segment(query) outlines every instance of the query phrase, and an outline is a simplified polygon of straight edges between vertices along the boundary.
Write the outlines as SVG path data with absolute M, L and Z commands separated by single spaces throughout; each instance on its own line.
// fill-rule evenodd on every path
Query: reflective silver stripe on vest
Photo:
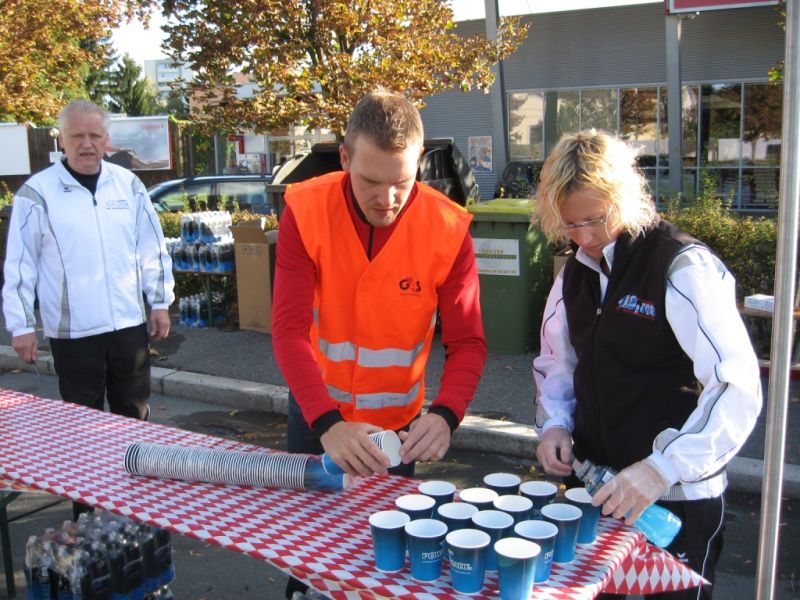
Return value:
M 340 389 L 335 387 L 331 385 L 326 385 L 330 397 L 337 401 L 350 404 L 352 400 L 351 399 L 351 393 L 345 390 Z
M 411 365 L 421 353 L 424 347 L 424 342 L 419 344 L 411 350 L 404 350 L 396 348 L 389 348 L 378 350 L 374 350 L 365 348 L 361 348 L 358 354 L 358 366 L 374 368 L 391 367 L 407 367 Z
M 368 394 L 360 394 L 356 396 L 355 405 L 355 409 L 378 409 L 395 406 L 407 406 L 413 403 L 418 395 L 421 383 L 417 382 L 408 393 L 384 392 L 380 392 Z M 340 402 L 347 403 L 351 403 L 352 399 L 352 394 L 342 389 L 327 384 L 328 392 L 332 398 Z
M 328 359 L 334 362 L 349 361 L 355 360 L 356 354 L 356 348 L 354 344 L 350 342 L 331 343 L 321 338 L 319 340 L 319 349 Z

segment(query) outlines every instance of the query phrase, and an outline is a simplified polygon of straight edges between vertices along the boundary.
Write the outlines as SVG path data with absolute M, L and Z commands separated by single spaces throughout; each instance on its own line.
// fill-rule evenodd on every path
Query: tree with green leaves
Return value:
M 82 46 L 93 55 L 98 56 L 101 63 L 87 65 L 84 80 L 84 89 L 88 98 L 99 106 L 106 107 L 111 86 L 111 77 L 114 65 L 120 60 L 114 51 L 110 36 L 96 40 L 89 40 L 82 42 Z
M 501 19 L 495 41 L 482 35 L 460 36 L 448 0 L 249 0 L 233 3 L 226 0 L 164 0 L 164 10 L 171 20 L 165 28 L 173 60 L 187 64 L 197 76 L 186 86 L 196 108 L 192 115 L 220 130 L 252 129 L 258 131 L 277 130 L 293 123 L 329 129 L 341 136 L 352 108 L 361 96 L 380 85 L 406 94 L 420 106 L 424 97 L 452 89 L 488 91 L 493 81 L 492 65 L 514 52 L 524 42 L 529 29 L 517 17 Z M 247 97 L 240 93 L 242 83 L 249 82 L 254 92 Z
M 41 124 L 52 123 L 63 105 L 76 97 L 85 96 L 84 77 L 89 67 L 101 65 L 107 57 L 100 53 L 93 53 L 91 43 L 110 36 L 113 29 L 126 20 L 137 16 L 146 22 L 155 0 L 3 0 L 0 14 L 0 121 L 31 122 Z
M 130 55 L 125 54 L 116 70 L 111 73 L 108 94 L 109 99 L 108 105 L 112 112 L 124 113 L 131 117 L 151 115 L 159 111 L 160 107 L 158 95 L 153 83 L 143 75 L 141 68 Z

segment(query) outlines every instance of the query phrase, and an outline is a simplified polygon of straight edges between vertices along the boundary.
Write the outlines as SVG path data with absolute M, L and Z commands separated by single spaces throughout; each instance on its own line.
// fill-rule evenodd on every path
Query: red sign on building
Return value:
M 666 8 L 669 14 L 692 12 L 698 12 L 711 10 L 753 7 L 759 6 L 778 5 L 778 0 L 665 0 Z

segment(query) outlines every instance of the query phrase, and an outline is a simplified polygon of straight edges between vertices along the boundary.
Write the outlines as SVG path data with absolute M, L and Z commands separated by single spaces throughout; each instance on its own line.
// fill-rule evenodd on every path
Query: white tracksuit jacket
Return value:
M 166 249 L 160 224 L 144 185 L 135 174 L 119 166 L 103 161 L 95 195 L 78 183 L 60 162 L 32 176 L 15 195 L 9 228 L 6 258 L 4 267 L 3 308 L 7 328 L 14 337 L 35 331 L 34 298 L 37 294 L 44 333 L 49 338 L 80 338 L 139 325 L 146 321 L 143 291 L 151 308 L 166 309 L 174 299 L 171 261 Z

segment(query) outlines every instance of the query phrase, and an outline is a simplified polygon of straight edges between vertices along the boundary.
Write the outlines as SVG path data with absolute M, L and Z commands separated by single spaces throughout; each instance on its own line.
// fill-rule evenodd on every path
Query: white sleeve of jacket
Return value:
M 34 310 L 35 291 L 38 278 L 39 262 L 44 214 L 42 208 L 26 195 L 36 195 L 32 189 L 25 184 L 14 198 L 13 206 L 8 231 L 6 254 L 4 266 L 3 311 L 7 330 L 15 337 L 35 331 L 36 320 Z
M 758 361 L 736 305 L 734 278 L 724 265 L 705 248 L 692 247 L 679 254 L 673 262 L 668 276 L 666 298 L 666 316 L 680 345 L 693 362 L 695 375 L 703 387 L 697 406 L 679 430 L 671 428 L 661 432 L 654 441 L 652 459 L 672 483 L 690 483 L 704 479 L 720 471 L 741 448 L 755 425 L 762 403 L 761 384 Z
M 151 309 L 167 309 L 174 300 L 174 282 L 171 259 L 167 251 L 160 222 L 147 192 L 141 181 L 137 178 L 134 190 L 136 195 L 139 208 L 136 237 L 140 273 L 141 273 L 143 290 Z
M 540 352 L 533 362 L 533 373 L 536 386 L 536 406 L 535 429 L 540 434 L 551 427 L 560 426 L 571 432 L 574 428 L 574 415 L 576 403 L 573 381 L 573 375 L 577 362 L 577 356 L 569 340 L 566 316 L 562 294 L 563 268 L 555 281 L 548 297 L 544 312 L 541 331 Z

